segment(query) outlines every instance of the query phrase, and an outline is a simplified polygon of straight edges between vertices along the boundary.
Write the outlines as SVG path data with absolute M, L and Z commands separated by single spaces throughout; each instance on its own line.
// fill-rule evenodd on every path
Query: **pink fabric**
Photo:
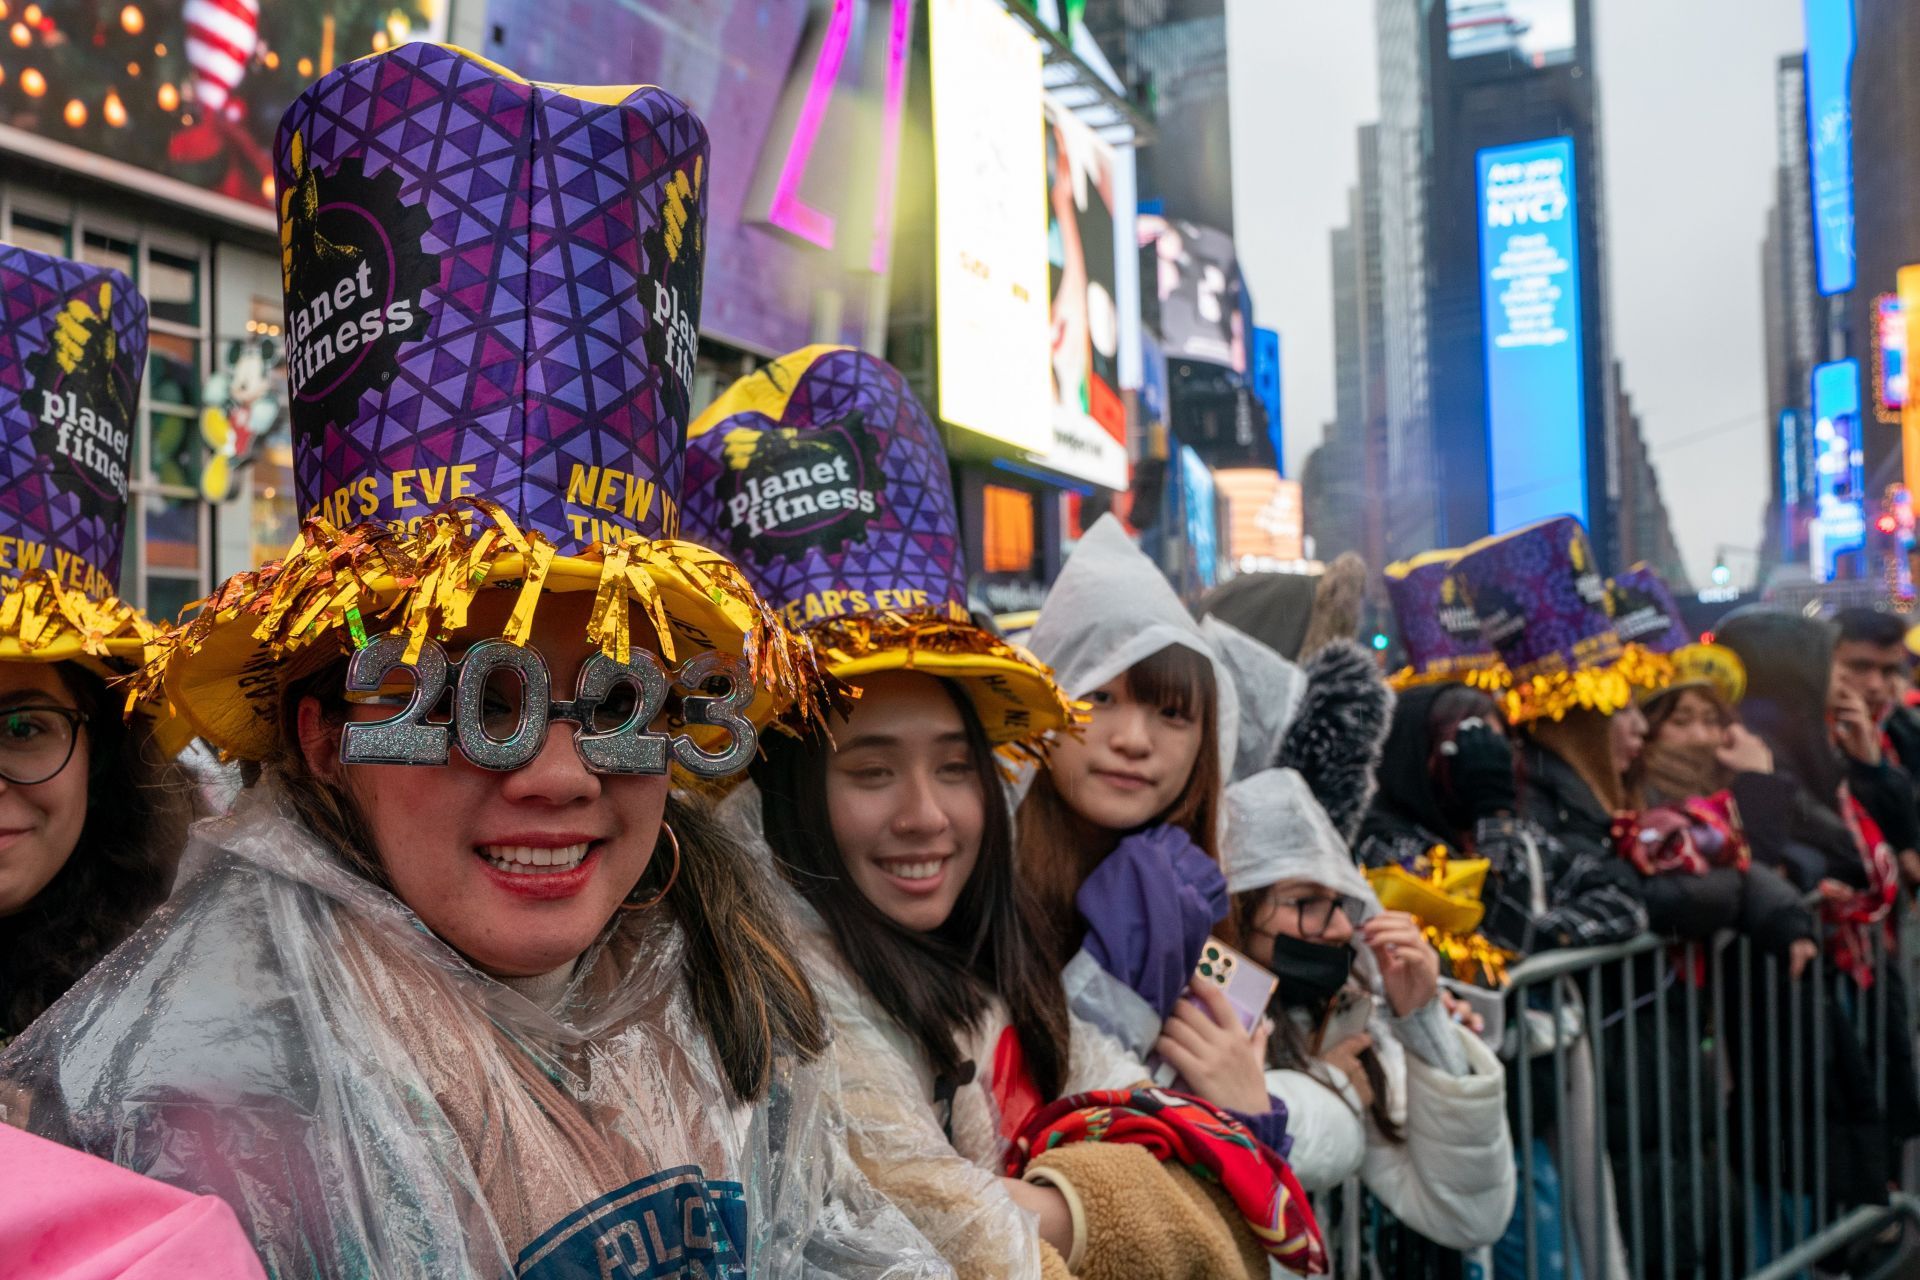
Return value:
M 0 1123 L 0 1280 L 170 1280 L 191 1275 L 199 1280 L 264 1280 L 263 1269 L 227 1204 L 212 1196 L 196 1196 Z

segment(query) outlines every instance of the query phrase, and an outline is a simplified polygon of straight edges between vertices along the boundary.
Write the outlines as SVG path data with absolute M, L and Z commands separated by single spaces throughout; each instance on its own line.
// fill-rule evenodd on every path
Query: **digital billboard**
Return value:
M 1050 95 L 1045 101 L 1047 184 L 1047 241 L 1051 330 L 1052 443 L 1033 460 L 1048 468 L 1116 491 L 1129 487 L 1125 405 L 1121 397 L 1116 182 L 1118 174 L 1116 151 Z
M 1851 78 L 1856 42 L 1854 0 L 1805 0 L 1807 121 L 1818 289 L 1823 296 L 1848 291 L 1855 285 L 1855 227 L 1851 135 Z
M 1447 0 L 1448 56 L 1458 59 L 1505 53 L 1532 66 L 1542 67 L 1572 62 L 1577 46 L 1574 0 Z
M 1244 284 L 1231 236 L 1220 230 L 1155 214 L 1143 214 L 1138 221 L 1138 240 L 1154 284 L 1153 322 L 1169 361 L 1189 360 L 1219 365 L 1244 376 L 1249 368 L 1243 295 Z
M 1274 330 L 1255 327 L 1252 332 L 1251 379 L 1254 396 L 1264 410 L 1267 418 L 1267 433 L 1280 469 L 1285 469 L 1284 424 L 1282 406 L 1282 351 L 1280 334 Z
M 1899 424 L 1907 396 L 1907 324 L 1902 300 L 1897 294 L 1883 294 L 1875 298 L 1873 344 L 1873 380 L 1876 420 L 1888 424 Z
M 238 0 L 145 0 L 108 4 L 84 0 L 0 4 L 0 123 L 264 208 L 273 207 L 271 145 L 283 111 L 313 80 L 341 64 L 414 38 L 439 38 L 444 5 L 433 0 L 361 0 L 265 5 Z
M 1491 532 L 1498 533 L 1554 515 L 1570 514 L 1587 523 L 1586 431 L 1574 151 L 1570 138 L 1551 139 L 1486 149 L 1477 154 L 1484 348 L 1487 393 Z
M 1896 274 L 1896 288 L 1905 325 L 1904 352 L 1920 351 L 1920 309 L 1920 263 L 1901 266 Z M 1903 475 L 1909 493 L 1920 493 L 1920 395 L 1908 394 L 1901 412 Z
M 1180 451 L 1180 483 L 1187 545 L 1191 554 L 1193 572 L 1199 586 L 1210 588 L 1216 584 L 1218 559 L 1218 528 L 1216 491 L 1212 474 L 1203 460 L 1193 449 L 1183 446 Z
M 815 329 L 823 297 L 844 299 L 838 341 L 865 342 L 865 300 L 871 279 L 887 269 L 914 0 L 838 0 L 824 7 L 806 0 L 666 0 L 591 6 L 591 33 L 577 20 L 556 20 L 552 0 L 485 0 L 485 55 L 531 79 L 571 84 L 656 84 L 668 87 L 703 119 L 712 145 L 701 331 L 708 336 L 773 357 L 826 337 Z
M 1866 526 L 1863 493 L 1858 360 L 1848 359 L 1816 365 L 1812 373 L 1814 515 L 1810 525 L 1811 572 L 1817 581 L 1831 581 L 1836 575 L 1838 557 L 1864 548 Z
M 1038 41 L 994 0 L 932 0 L 930 35 L 935 183 L 936 324 L 940 414 L 947 422 L 1032 452 L 1043 453 L 1052 447 L 1046 163 L 1041 54 Z
M 1304 560 L 1303 496 L 1300 482 L 1281 478 L 1278 472 L 1268 468 L 1232 468 L 1216 470 L 1212 475 L 1219 495 L 1224 501 L 1227 516 L 1226 543 L 1227 560 L 1243 572 L 1270 570 Z

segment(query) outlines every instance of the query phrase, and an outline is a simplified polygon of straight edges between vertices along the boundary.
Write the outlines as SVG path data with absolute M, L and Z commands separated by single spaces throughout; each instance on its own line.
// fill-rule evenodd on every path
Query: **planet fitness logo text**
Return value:
M 30 391 L 26 402 L 36 409 L 32 435 L 36 451 L 50 461 L 51 474 L 64 490 L 123 504 L 127 498 L 133 412 L 137 396 L 137 374 L 112 329 L 112 283 L 100 282 L 96 291 L 70 298 L 55 318 L 48 348 L 27 362 Z
M 318 439 L 329 422 L 349 429 L 357 418 L 361 394 L 392 381 L 400 344 L 425 337 L 429 317 L 421 303 L 427 290 L 439 280 L 439 258 L 420 247 L 431 219 L 422 204 L 401 202 L 399 176 L 389 171 L 368 177 L 361 156 L 342 161 L 330 175 L 309 164 L 301 132 L 292 133 L 287 158 L 293 173 L 281 196 L 283 283 L 287 293 L 287 368 L 295 428 L 306 439 Z
M 742 427 L 728 433 L 724 445 L 728 466 L 722 476 L 720 495 L 730 545 L 737 556 L 751 553 L 760 561 L 779 556 L 794 557 L 808 547 L 835 554 L 862 537 L 880 505 L 878 442 L 864 427 L 864 415 L 857 411 L 831 428 L 803 434 L 787 427 L 764 432 Z

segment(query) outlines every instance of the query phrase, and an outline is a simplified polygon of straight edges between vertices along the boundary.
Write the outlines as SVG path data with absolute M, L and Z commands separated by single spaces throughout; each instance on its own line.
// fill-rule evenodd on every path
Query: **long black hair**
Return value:
M 1034 1083 L 1048 1100 L 1058 1095 L 1066 1075 L 1068 1030 L 1065 996 L 1050 952 L 1040 944 L 1044 934 L 1038 904 L 1015 871 L 1013 830 L 992 748 L 970 703 L 948 680 L 940 683 L 959 711 L 984 797 L 984 821 L 979 858 L 948 919 L 936 930 L 921 934 L 897 924 L 871 903 L 850 881 L 833 835 L 827 793 L 827 768 L 832 749 L 821 739 L 798 740 L 778 733 L 763 736 L 764 757 L 751 772 L 761 794 L 765 835 L 782 873 L 822 918 L 856 978 L 924 1051 L 939 1081 L 955 1084 L 965 1072 L 955 1036 L 979 1024 L 994 994 L 1004 1002 Z
M 156 746 L 149 718 L 124 719 L 121 702 L 100 677 L 72 663 L 61 663 L 57 672 L 86 718 L 88 792 L 86 816 L 75 849 L 49 883 L 19 911 L 0 919 L 0 1043 L 20 1033 L 120 942 L 136 930 L 168 894 L 192 812 L 192 790 L 186 773 Z

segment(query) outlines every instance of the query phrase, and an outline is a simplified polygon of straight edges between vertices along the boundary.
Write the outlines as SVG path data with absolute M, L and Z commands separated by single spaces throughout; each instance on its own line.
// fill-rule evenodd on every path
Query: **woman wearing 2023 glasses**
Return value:
M 185 777 L 156 740 L 172 727 L 146 709 L 128 721 L 109 679 L 138 666 L 153 629 L 139 612 L 114 597 L 126 518 L 126 446 L 146 353 L 146 305 L 125 276 L 117 272 L 0 244 L 0 365 L 17 366 L 24 375 L 23 394 L 0 387 L 0 1046 L 19 1033 L 141 922 L 165 898 L 191 803 Z

